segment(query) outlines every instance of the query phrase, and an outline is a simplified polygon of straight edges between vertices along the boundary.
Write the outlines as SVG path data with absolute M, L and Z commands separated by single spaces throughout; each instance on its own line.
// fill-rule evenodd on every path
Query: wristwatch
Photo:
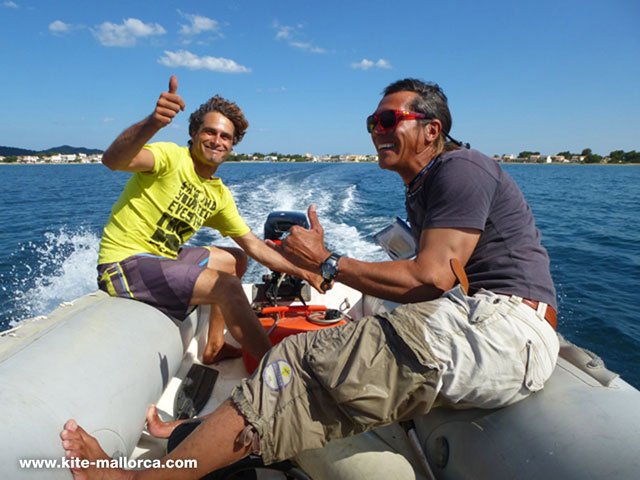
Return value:
M 341 255 L 335 253 L 331 253 L 327 259 L 320 265 L 320 269 L 323 280 L 321 284 L 322 290 L 326 292 L 329 289 L 331 284 L 339 272 L 338 267 L 338 262 L 341 257 Z

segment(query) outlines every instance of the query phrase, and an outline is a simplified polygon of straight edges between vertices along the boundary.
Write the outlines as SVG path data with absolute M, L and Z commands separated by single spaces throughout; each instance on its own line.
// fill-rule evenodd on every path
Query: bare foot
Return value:
M 67 420 L 60 435 L 65 453 L 65 457 L 71 460 L 73 465 L 71 469 L 74 480 L 108 479 L 117 480 L 131 479 L 131 472 L 118 469 L 97 469 L 95 462 L 98 460 L 109 460 L 110 458 L 100 446 L 96 439 L 79 426 L 75 420 Z M 89 468 L 81 468 L 80 461 L 84 460 L 91 462 Z
M 165 439 L 169 437 L 174 429 L 181 424 L 186 422 L 188 420 L 178 420 L 165 422 L 160 419 L 157 408 L 154 404 L 148 407 L 146 415 L 147 425 L 147 429 L 152 437 Z
M 242 353 L 241 349 L 232 346 L 223 342 L 221 346 L 213 342 L 207 344 L 204 351 L 202 360 L 203 364 L 208 365 L 212 364 L 216 362 L 228 359 L 241 357 Z

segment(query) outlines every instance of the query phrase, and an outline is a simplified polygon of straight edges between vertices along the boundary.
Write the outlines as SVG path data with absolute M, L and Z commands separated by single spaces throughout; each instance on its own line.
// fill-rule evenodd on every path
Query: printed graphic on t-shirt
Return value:
M 204 223 L 215 211 L 217 205 L 215 200 L 207 197 L 202 190 L 187 182 L 183 182 L 178 193 L 157 222 L 155 231 L 152 236 L 150 241 L 159 248 L 161 252 L 173 256 L 177 255 L 179 249 Z

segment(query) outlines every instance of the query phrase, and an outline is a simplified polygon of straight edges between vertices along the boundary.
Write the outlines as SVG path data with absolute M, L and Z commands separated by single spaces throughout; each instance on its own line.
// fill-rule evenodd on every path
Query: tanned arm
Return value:
M 289 274 L 307 281 L 311 285 L 319 291 L 321 291 L 320 286 L 323 280 L 319 273 L 301 268 L 295 265 L 284 257 L 277 251 L 271 248 L 251 232 L 241 237 L 235 237 L 234 240 L 250 257 L 274 271 Z
M 108 148 L 103 155 L 102 163 L 110 169 L 133 172 L 148 171 L 152 170 L 154 166 L 154 158 L 151 152 L 142 148 L 161 128 L 170 124 L 174 117 L 186 107 L 181 97 L 177 94 L 178 82 L 176 76 L 171 76 L 169 83 L 169 91 L 161 93 L 153 113 L 141 121 L 124 130 Z
M 473 253 L 480 236 L 480 231 L 472 229 L 440 228 L 433 228 L 422 231 L 417 257 L 411 260 L 379 262 L 366 262 L 346 257 L 339 259 L 337 280 L 363 293 L 402 303 L 410 303 L 435 299 L 455 284 L 455 277 L 451 269 L 450 260 L 456 257 L 464 266 Z M 324 245 L 323 230 L 314 207 L 310 206 L 308 214 L 311 228 L 292 227 L 291 233 L 282 246 L 267 242 L 271 247 L 277 249 L 289 260 L 296 265 L 312 272 L 319 272 L 320 264 L 331 254 Z

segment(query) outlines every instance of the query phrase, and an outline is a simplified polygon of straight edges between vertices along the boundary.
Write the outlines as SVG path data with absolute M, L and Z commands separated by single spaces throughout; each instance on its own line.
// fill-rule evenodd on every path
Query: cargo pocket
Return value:
M 501 319 L 505 316 L 501 313 L 503 309 L 499 308 L 502 301 L 498 296 L 491 299 L 475 299 L 475 301 L 470 302 L 469 311 L 469 323 L 478 326 L 488 324 L 497 319 Z
M 550 375 L 543 359 L 543 352 L 540 352 L 541 346 L 536 344 L 531 340 L 527 340 L 525 351 L 526 351 L 525 376 L 524 381 L 524 386 L 531 392 L 535 392 L 543 388 L 544 384 Z
M 306 356 L 306 360 L 317 381 L 332 397 L 340 410 L 358 424 L 368 428 L 393 421 L 410 409 L 426 413 L 432 404 L 435 393 L 428 395 L 420 395 L 419 399 L 412 398 L 422 389 L 436 383 L 438 373 L 419 363 L 411 351 L 404 345 L 404 362 L 398 362 L 395 341 L 390 342 L 388 336 L 392 328 L 386 321 L 375 318 L 366 318 L 345 327 L 327 330 L 342 330 L 341 337 L 325 338 L 324 342 L 314 345 L 313 351 Z M 329 346 L 329 340 L 333 340 Z

